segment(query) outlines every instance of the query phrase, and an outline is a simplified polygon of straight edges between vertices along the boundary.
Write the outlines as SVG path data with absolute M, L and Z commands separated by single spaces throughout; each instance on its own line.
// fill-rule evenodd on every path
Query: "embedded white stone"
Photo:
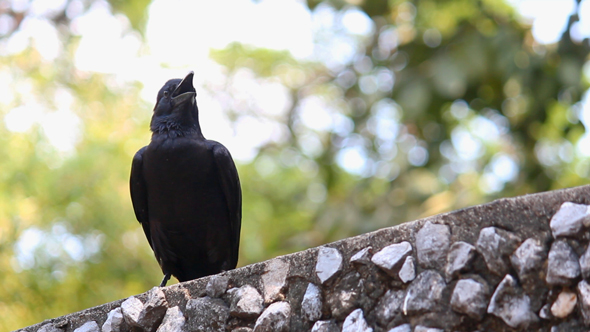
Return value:
M 450 246 L 449 252 L 447 256 L 447 263 L 445 271 L 446 273 L 447 281 L 449 281 L 457 274 L 464 269 L 470 264 L 473 259 L 475 255 L 475 247 L 468 243 L 461 241 L 457 241 Z
M 342 332 L 371 332 L 374 330 L 369 327 L 363 315 L 362 309 L 356 309 L 347 316 L 343 324 Z
M 340 331 L 338 327 L 335 323 L 335 322 L 327 320 L 323 320 L 325 321 L 317 321 L 313 326 L 311 330 L 311 332 L 338 332 Z
M 509 274 L 507 274 L 497 287 L 490 301 L 487 312 L 501 318 L 508 326 L 515 328 L 526 328 L 529 324 L 538 320 L 537 316 L 531 311 L 530 298 L 519 288 L 515 279 Z
M 477 251 L 482 255 L 489 270 L 496 275 L 503 276 L 509 272 L 508 262 L 505 258 L 512 254 L 517 248 L 521 241 L 520 238 L 511 232 L 495 227 L 486 227 L 481 230 L 476 245 Z
M 143 303 L 140 300 L 133 296 L 131 296 L 121 304 L 122 313 L 125 320 L 129 325 L 135 326 L 139 326 L 138 320 L 140 319 L 140 315 L 144 307 Z
M 443 269 L 446 263 L 448 251 L 451 243 L 450 227 L 442 224 L 434 224 L 430 222 L 426 222 L 416 235 L 416 239 L 415 243 L 416 247 L 418 264 L 424 268 L 430 269 L 430 268 L 439 270 Z
M 577 302 L 577 297 L 575 293 L 568 291 L 563 290 L 558 296 L 556 300 L 551 307 L 551 312 L 554 317 L 560 318 L 564 318 L 571 314 L 575 307 Z
M 452 310 L 464 314 L 466 314 L 472 318 L 478 320 L 482 319 L 486 310 L 489 298 L 489 289 L 487 285 L 472 279 L 460 279 L 457 283 L 454 289 L 450 302 Z
M 580 309 L 585 325 L 590 325 L 590 286 L 586 280 L 583 280 L 578 283 L 577 291 L 578 289 L 578 294 L 580 302 Z
M 391 276 L 395 277 L 405 259 L 412 251 L 412 247 L 410 243 L 406 241 L 399 243 L 390 245 L 384 248 L 371 257 L 371 261 L 382 269 Z
M 550 222 L 550 226 L 554 237 L 574 235 L 578 234 L 582 227 L 590 222 L 590 215 L 589 206 L 581 204 L 577 204 L 570 202 L 564 202 L 559 209 L 553 216 Z
M 97 323 L 94 321 L 88 321 L 86 323 L 74 330 L 74 332 L 100 332 L 100 330 Z
M 411 325 L 409 324 L 402 324 L 404 325 L 400 325 L 389 330 L 388 332 L 411 332 Z
M 590 279 L 590 244 L 589 244 L 586 249 L 586 250 L 579 260 L 579 263 L 581 270 L 582 275 L 584 279 Z
M 108 313 L 107 318 L 105 322 L 102 327 L 102 332 L 117 332 L 121 330 L 121 328 L 123 321 L 123 316 L 121 307 L 117 307 L 117 308 L 112 310 Z
M 254 328 L 254 332 L 264 332 L 268 331 L 285 332 L 289 331 L 289 327 L 291 312 L 291 308 L 289 302 L 275 302 L 268 307 L 257 319 Z
M 208 297 L 214 298 L 219 297 L 225 293 L 227 289 L 229 282 L 229 277 L 224 275 L 214 275 L 210 277 L 208 282 L 206 286 L 206 293 Z
M 350 262 L 352 263 L 367 264 L 371 262 L 371 259 L 370 259 L 372 251 L 372 247 L 370 246 L 359 251 L 351 257 Z
M 322 312 L 322 303 L 321 292 L 319 288 L 315 285 L 313 283 L 309 283 L 303 298 L 301 306 L 301 315 L 309 321 L 315 321 L 321 318 Z
M 324 283 L 334 276 L 341 269 L 342 265 L 342 256 L 337 249 L 325 247 L 321 247 L 319 250 L 315 270 L 316 268 L 316 273 L 322 284 Z
M 546 282 L 551 285 L 568 285 L 570 282 L 579 277 L 581 270 L 579 262 L 579 259 L 574 251 L 565 240 L 556 240 L 551 246 L 548 256 Z
M 425 270 L 419 274 L 417 278 L 411 283 L 407 289 L 406 295 L 403 306 L 403 313 L 406 315 L 413 315 L 431 311 L 439 305 L 441 301 L 443 292 L 446 286 L 446 284 L 442 276 L 437 272 L 433 270 Z
M 186 319 L 181 311 L 178 306 L 177 306 L 167 309 L 167 310 L 162 322 L 158 328 L 156 332 L 174 332 L 181 331 L 185 323 Z
M 522 282 L 531 273 L 540 268 L 547 255 L 546 250 L 539 240 L 530 237 L 529 239 L 525 240 L 511 256 L 510 258 L 512 266 L 513 266 Z
M 238 317 L 248 319 L 254 318 L 260 314 L 264 308 L 263 303 L 263 298 L 255 288 L 249 285 L 245 285 L 239 288 L 233 288 L 228 291 L 230 298 L 230 315 Z
M 415 264 L 414 258 L 411 256 L 407 256 L 406 259 L 399 272 L 399 278 L 403 281 L 401 282 L 407 283 L 415 279 L 416 275 Z
M 417 325 L 414 330 L 414 332 L 444 332 L 444 330 L 442 329 L 435 328 L 423 326 L 421 325 Z
M 274 301 L 280 298 L 282 289 L 285 287 L 287 275 L 288 275 L 290 266 L 289 263 L 280 258 L 276 258 L 271 260 L 266 263 L 265 271 L 262 275 L 262 281 L 264 289 L 264 298 L 265 302 L 269 303 Z

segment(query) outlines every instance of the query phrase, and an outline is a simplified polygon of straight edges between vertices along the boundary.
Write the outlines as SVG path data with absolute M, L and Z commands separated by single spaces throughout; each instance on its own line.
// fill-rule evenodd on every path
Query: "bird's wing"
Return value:
M 131 169 L 130 182 L 130 190 L 132 203 L 137 220 L 141 223 L 142 227 L 150 245 L 153 249 L 150 229 L 149 224 L 148 211 L 147 192 L 146 185 L 143 173 L 143 154 L 147 146 L 139 150 L 134 156 Z
M 209 141 L 213 143 L 211 147 L 219 176 L 219 180 L 227 203 L 231 227 L 231 264 L 233 269 L 238 262 L 239 241 L 241 225 L 242 203 L 242 196 L 240 182 L 235 164 L 228 150 L 221 144 L 217 142 Z

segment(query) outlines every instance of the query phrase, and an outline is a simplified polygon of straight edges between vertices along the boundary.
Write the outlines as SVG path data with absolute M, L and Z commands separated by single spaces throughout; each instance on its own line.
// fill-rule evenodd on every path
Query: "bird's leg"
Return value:
M 159 287 L 163 287 L 166 286 L 167 283 L 171 276 L 171 273 L 166 273 L 164 276 L 164 277 Z

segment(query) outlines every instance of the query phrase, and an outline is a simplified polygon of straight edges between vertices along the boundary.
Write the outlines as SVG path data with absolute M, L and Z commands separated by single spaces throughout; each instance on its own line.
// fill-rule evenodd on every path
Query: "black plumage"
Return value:
M 205 139 L 201 132 L 196 101 L 196 91 L 193 86 L 193 72 L 182 79 L 170 79 L 159 91 L 150 126 L 152 136 L 150 144 L 137 152 L 133 160 L 130 181 L 131 196 L 136 217 L 141 224 L 148 241 L 165 276 L 161 286 L 173 275 L 181 282 L 235 268 L 237 263 L 241 222 L 241 190 L 237 170 L 229 152 L 221 143 Z

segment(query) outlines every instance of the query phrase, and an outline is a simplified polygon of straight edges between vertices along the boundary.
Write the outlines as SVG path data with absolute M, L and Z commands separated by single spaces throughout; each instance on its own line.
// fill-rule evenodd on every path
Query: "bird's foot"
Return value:
M 170 273 L 166 273 L 164 276 L 164 277 L 159 287 L 165 287 L 169 279 L 170 279 L 171 275 Z

